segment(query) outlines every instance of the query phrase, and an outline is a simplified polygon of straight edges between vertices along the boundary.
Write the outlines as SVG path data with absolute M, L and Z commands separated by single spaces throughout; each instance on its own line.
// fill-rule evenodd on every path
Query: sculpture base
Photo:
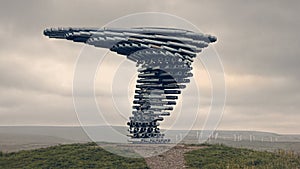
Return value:
M 165 144 L 170 143 L 171 139 L 165 138 L 137 138 L 133 139 L 128 139 L 128 141 L 134 144 Z

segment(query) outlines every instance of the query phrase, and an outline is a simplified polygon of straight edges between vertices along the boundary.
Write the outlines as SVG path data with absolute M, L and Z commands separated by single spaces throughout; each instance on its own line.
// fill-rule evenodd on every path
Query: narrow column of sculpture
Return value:
M 130 121 L 128 124 L 130 128 L 129 130 L 132 138 L 141 138 L 138 142 L 149 143 L 166 143 L 170 141 L 170 139 L 164 139 L 164 134 L 160 133 L 159 125 L 158 121 L 162 121 L 164 116 L 169 116 L 175 105 L 181 90 L 187 86 L 183 85 L 191 80 L 187 78 L 192 76 L 191 70 L 192 68 L 180 58 L 169 52 L 157 49 L 147 49 L 133 53 L 129 57 L 138 59 L 139 74 L 138 77 L 133 104 L 133 117 L 130 117 Z
M 132 61 L 136 62 L 139 71 L 135 92 L 132 115 L 129 119 L 128 125 L 130 141 L 134 143 L 165 143 L 170 142 L 170 139 L 165 139 L 159 128 L 159 121 L 163 121 L 163 116 L 169 116 L 174 108 L 179 95 L 190 81 L 193 60 L 196 56 L 196 53 L 201 52 L 202 48 L 207 47 L 209 43 L 216 41 L 216 37 L 181 29 L 159 28 L 138 28 L 124 29 L 108 28 L 98 29 L 76 28 L 63 28 L 53 29 L 44 30 L 45 35 L 51 38 L 57 38 L 71 40 L 75 42 L 81 42 L 99 47 L 106 48 L 125 56 Z

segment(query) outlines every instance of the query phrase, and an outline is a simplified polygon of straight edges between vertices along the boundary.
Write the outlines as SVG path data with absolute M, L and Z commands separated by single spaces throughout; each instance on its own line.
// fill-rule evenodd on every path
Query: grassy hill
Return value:
M 250 149 L 228 147 L 223 145 L 211 145 L 207 147 L 209 148 L 200 149 L 189 152 L 185 154 L 185 159 L 187 164 L 190 168 L 213 169 L 227 169 L 225 168 L 234 169 L 246 168 L 257 169 L 300 169 L 300 156 L 291 152 L 279 151 L 275 153 L 250 150 Z
M 25 168 L 31 169 L 34 168 L 84 168 L 121 168 L 119 169 L 128 168 L 147 168 L 145 160 L 141 158 L 136 159 L 132 158 L 127 158 L 115 155 L 106 151 L 92 143 L 86 144 L 75 144 L 55 146 L 46 148 L 9 153 L 0 153 L 0 169 Z
M 62 145 L 45 148 L 8 153 L 0 153 L 0 169 L 23 168 L 134 168 L 148 168 L 145 160 L 141 158 L 127 158 L 115 155 L 106 151 L 92 143 L 85 144 L 76 144 Z M 264 169 L 266 168 L 271 169 L 296 169 L 300 168 L 300 156 L 292 153 L 291 152 L 279 151 L 275 153 L 256 151 L 248 149 L 238 148 L 233 148 L 221 145 L 202 145 L 202 148 L 188 152 L 185 155 L 186 166 L 190 168 L 217 169 L 224 169 L 228 168 L 232 169 L 239 168 Z M 157 161 L 157 165 L 159 165 L 160 161 Z

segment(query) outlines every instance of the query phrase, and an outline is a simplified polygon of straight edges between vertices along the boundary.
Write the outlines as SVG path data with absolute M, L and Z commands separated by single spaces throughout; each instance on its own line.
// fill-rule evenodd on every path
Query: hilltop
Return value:
M 4 169 L 17 168 L 157 168 L 157 169 L 166 167 L 175 162 L 172 168 L 205 168 L 203 169 L 216 168 L 224 169 L 227 168 L 255 168 L 253 169 L 267 168 L 296 169 L 300 168 L 300 155 L 292 152 L 279 151 L 275 153 L 263 151 L 257 151 L 248 149 L 227 147 L 223 145 L 179 145 L 164 153 L 163 154 L 145 159 L 141 158 L 129 158 L 123 157 L 110 153 L 99 147 L 94 143 L 86 143 L 84 144 L 77 144 L 61 145 L 33 150 L 25 150 L 17 152 L 7 153 L 0 153 L 0 167 Z

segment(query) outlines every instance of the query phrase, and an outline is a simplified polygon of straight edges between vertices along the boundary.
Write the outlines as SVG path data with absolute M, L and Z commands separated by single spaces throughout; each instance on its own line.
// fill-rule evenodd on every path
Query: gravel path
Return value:
M 167 169 L 165 168 L 179 169 L 186 168 L 185 163 L 184 157 L 184 153 L 194 150 L 202 148 L 206 148 L 203 146 L 191 146 L 181 145 L 177 145 L 168 151 L 156 156 L 145 158 L 146 161 L 148 166 L 152 169 Z

